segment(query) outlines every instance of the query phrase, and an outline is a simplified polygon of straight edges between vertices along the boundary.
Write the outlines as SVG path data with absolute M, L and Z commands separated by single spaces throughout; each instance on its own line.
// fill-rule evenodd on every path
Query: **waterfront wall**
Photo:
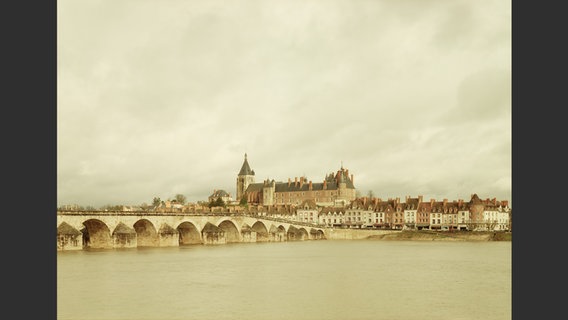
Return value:
M 325 232 L 326 238 L 329 240 L 354 240 L 365 239 L 372 236 L 379 236 L 396 233 L 401 233 L 401 230 L 378 230 L 370 229 L 372 230 L 364 229 L 345 229 L 331 228 L 327 228 Z

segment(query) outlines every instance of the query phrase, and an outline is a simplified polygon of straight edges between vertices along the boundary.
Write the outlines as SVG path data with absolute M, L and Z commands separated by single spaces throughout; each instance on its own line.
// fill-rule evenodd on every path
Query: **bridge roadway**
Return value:
M 236 213 L 222 213 L 146 212 L 99 211 L 57 211 L 57 250 L 80 250 L 86 248 L 108 249 L 123 248 L 176 246 L 194 244 L 220 244 L 240 242 L 300 241 L 326 239 L 326 229 L 314 224 L 287 220 L 273 217 Z

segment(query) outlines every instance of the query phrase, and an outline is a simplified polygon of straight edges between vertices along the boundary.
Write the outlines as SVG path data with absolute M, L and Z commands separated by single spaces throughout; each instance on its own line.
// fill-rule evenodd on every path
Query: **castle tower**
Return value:
M 353 181 L 353 175 L 349 176 L 349 170 L 344 168 L 342 163 L 340 170 L 337 171 L 335 178 L 337 185 L 337 200 L 348 201 L 354 200 L 356 197 L 356 190 Z
M 255 182 L 254 174 L 255 176 L 254 170 L 251 170 L 247 160 L 247 154 L 245 153 L 244 161 L 237 178 L 237 182 L 236 201 L 240 201 L 244 195 L 247 188 L 250 184 Z

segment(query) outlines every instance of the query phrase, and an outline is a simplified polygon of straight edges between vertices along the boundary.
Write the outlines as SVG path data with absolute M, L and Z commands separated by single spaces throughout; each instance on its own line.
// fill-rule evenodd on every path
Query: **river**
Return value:
M 326 240 L 312 241 L 253 243 L 237 243 L 221 245 L 193 245 L 181 247 L 67 251 L 57 252 L 57 319 L 66 320 L 100 319 L 113 320 L 234 319 L 238 320 L 303 319 L 362 319 L 415 320 L 436 319 L 460 320 L 473 319 L 494 320 L 511 319 L 512 305 L 512 242 Z

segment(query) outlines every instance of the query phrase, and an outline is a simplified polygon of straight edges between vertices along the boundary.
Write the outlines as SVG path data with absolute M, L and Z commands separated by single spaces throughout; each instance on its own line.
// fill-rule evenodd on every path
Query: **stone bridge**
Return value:
M 146 212 L 84 211 L 57 211 L 57 250 L 80 250 L 86 248 L 108 249 L 123 248 L 176 246 L 195 244 L 221 244 L 239 242 L 297 241 L 326 239 L 326 229 L 313 224 L 291 221 L 272 217 L 230 213 L 218 213 L 208 214 L 172 212 L 168 213 Z

